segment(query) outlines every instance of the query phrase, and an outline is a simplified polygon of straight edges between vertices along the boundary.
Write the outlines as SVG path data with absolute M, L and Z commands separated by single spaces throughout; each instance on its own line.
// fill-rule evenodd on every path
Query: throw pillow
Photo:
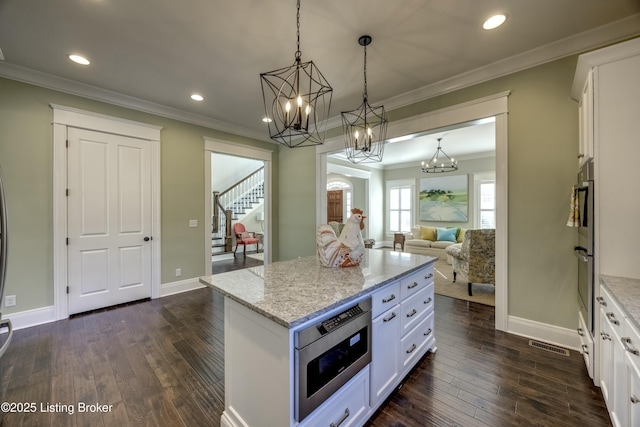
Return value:
M 434 241 L 438 240 L 437 237 L 436 227 L 422 226 L 420 226 L 421 233 L 420 234 L 420 239 L 425 240 Z
M 250 233 L 248 232 L 244 232 L 242 233 L 241 234 L 241 239 L 247 239 L 252 237 Z
M 458 228 L 459 232 L 457 234 L 456 239 L 457 243 L 462 243 L 464 239 L 465 234 L 467 230 L 468 229 L 462 228 Z
M 450 241 L 455 243 L 456 241 L 456 236 L 457 228 L 437 228 L 437 240 L 440 241 Z

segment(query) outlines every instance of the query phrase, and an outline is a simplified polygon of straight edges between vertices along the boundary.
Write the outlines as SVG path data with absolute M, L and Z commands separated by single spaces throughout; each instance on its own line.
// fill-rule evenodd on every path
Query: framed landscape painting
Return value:
M 419 208 L 419 221 L 425 221 L 452 222 L 468 222 L 468 175 L 455 175 L 453 176 L 448 176 L 420 179 Z

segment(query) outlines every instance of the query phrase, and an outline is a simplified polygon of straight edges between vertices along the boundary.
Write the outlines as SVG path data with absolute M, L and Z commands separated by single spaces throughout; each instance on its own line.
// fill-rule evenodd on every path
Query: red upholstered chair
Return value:
M 234 257 L 239 245 L 244 245 L 243 254 L 246 254 L 246 249 L 247 245 L 256 244 L 256 252 L 258 251 L 258 247 L 259 239 L 255 237 L 255 233 L 246 231 L 245 226 L 241 223 L 234 223 L 233 228 L 236 238 L 236 246 L 234 252 Z

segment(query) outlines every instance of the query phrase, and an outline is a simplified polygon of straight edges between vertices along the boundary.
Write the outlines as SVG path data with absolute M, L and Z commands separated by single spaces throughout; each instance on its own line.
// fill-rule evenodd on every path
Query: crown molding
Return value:
M 388 111 L 409 105 L 450 92 L 461 89 L 568 56 L 584 52 L 631 38 L 640 35 L 640 14 L 635 14 L 623 19 L 511 57 L 488 65 L 382 101 Z M 0 66 L 0 76 L 10 79 L 143 112 L 266 142 L 274 142 L 262 132 L 245 128 L 226 122 L 148 101 L 90 85 L 44 73 L 1 61 Z M 337 115 L 327 121 L 327 130 L 341 126 L 341 116 Z
M 120 93 L 38 71 L 6 62 L 0 62 L 0 76 L 13 80 L 90 99 L 155 115 L 217 130 L 262 141 L 271 142 L 270 138 L 265 139 L 264 133 L 249 129 L 225 122 L 189 112 Z
M 635 37 L 640 35 L 640 14 L 635 14 L 621 20 L 539 47 L 505 59 L 435 83 L 376 103 L 385 105 L 385 110 L 389 111 L 406 106 L 441 95 L 488 81 L 572 55 L 578 54 Z

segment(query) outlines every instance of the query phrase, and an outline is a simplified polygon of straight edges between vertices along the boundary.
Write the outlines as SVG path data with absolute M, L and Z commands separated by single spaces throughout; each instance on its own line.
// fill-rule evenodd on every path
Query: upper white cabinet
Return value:
M 581 163 L 593 156 L 595 181 L 595 275 L 602 274 L 640 279 L 640 263 L 628 262 L 634 259 L 640 259 L 640 226 L 637 219 L 640 215 L 640 193 L 635 187 L 640 181 L 640 145 L 638 138 L 640 134 L 640 38 L 584 54 L 579 57 L 571 96 L 580 103 L 580 137 Z
M 593 89 L 593 72 L 589 69 L 579 100 L 579 141 L 578 164 L 580 168 L 586 161 L 593 159 L 594 150 L 593 139 L 593 104 L 594 100 Z

